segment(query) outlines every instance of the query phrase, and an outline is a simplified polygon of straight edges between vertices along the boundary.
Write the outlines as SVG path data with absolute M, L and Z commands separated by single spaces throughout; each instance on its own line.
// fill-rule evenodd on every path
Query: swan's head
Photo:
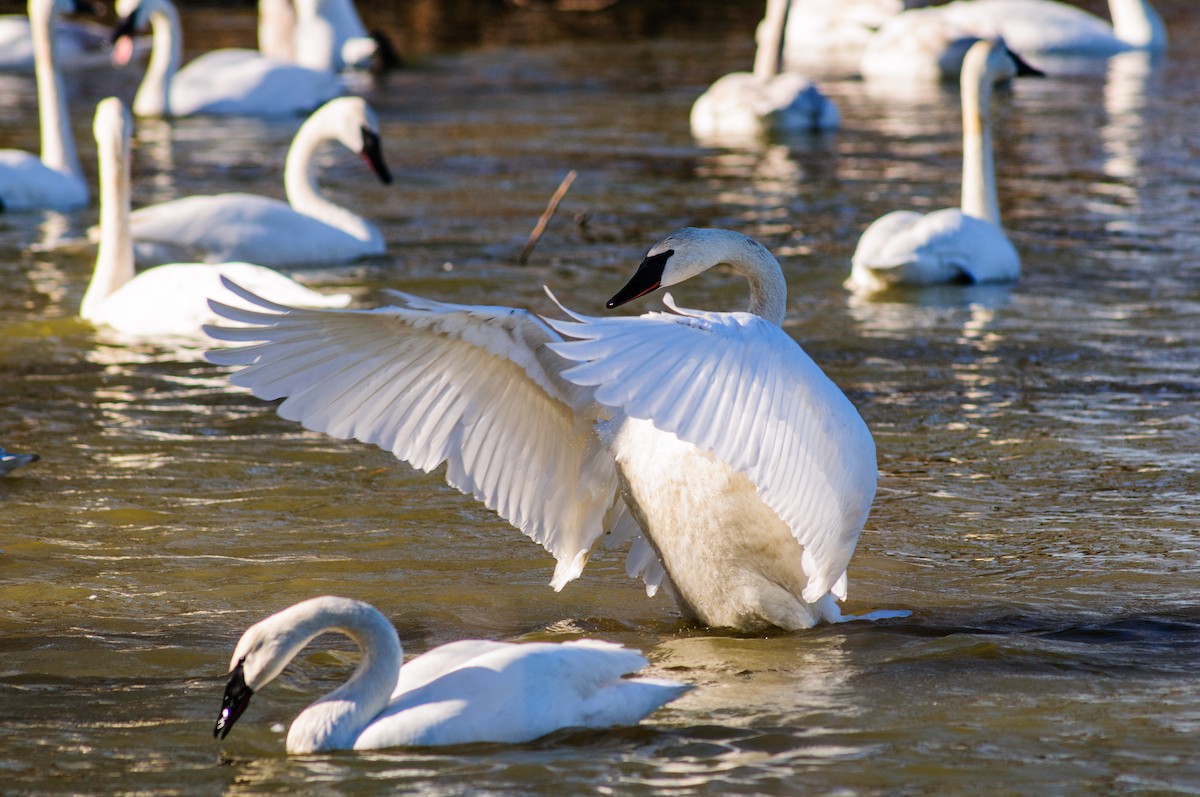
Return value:
M 1032 66 L 1015 53 L 1009 50 L 1002 38 L 998 37 L 994 39 L 964 38 L 953 43 L 960 48 L 956 58 L 961 60 L 961 79 L 963 83 L 985 83 L 990 85 L 1007 81 L 1017 77 L 1044 77 L 1045 73 Z
M 118 152 L 124 151 L 132 136 L 133 120 L 128 110 L 118 97 L 109 97 L 98 102 L 94 116 L 93 132 L 99 151 Z
M 290 607 L 255 624 L 245 631 L 235 648 L 230 664 L 230 675 L 225 690 L 220 711 L 214 729 L 214 737 L 223 739 L 247 707 L 253 694 L 278 676 L 297 651 L 297 646 L 287 633 L 293 624 L 290 620 L 297 607 Z
M 384 184 L 390 184 L 393 180 L 382 154 L 378 120 L 370 107 L 361 97 L 348 96 L 332 99 L 312 114 L 309 122 L 322 130 L 323 134 L 338 141 L 361 157 Z
M 760 244 L 744 234 L 724 229 L 686 227 L 675 230 L 651 247 L 634 275 L 624 287 L 606 303 L 606 307 L 612 309 L 649 293 L 659 288 L 680 283 L 722 263 L 736 267 L 748 262 L 758 260 L 764 255 L 771 257 Z

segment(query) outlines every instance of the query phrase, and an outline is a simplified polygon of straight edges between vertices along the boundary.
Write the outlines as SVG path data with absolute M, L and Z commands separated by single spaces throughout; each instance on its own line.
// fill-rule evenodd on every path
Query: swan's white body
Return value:
M 137 116 L 181 117 L 200 114 L 215 115 L 275 116 L 304 114 L 345 91 L 340 79 L 330 72 L 315 70 L 264 56 L 255 50 L 231 48 L 211 51 L 195 59 L 181 69 L 182 35 L 177 9 L 169 0 L 118 0 L 116 8 L 123 18 L 122 30 L 132 31 L 151 24 L 153 45 L 149 63 L 132 105 Z
M 314 155 L 322 141 L 336 140 L 363 157 L 385 183 L 391 179 L 378 148 L 378 124 L 371 109 L 359 97 L 342 97 L 323 105 L 301 126 L 291 144 L 285 164 L 284 183 L 287 201 L 244 193 L 190 196 L 142 208 L 131 215 L 138 264 L 165 262 L 183 258 L 213 262 L 243 260 L 270 266 L 342 262 L 385 252 L 385 241 L 373 223 L 320 195 L 316 181 Z
M 310 68 L 338 71 L 345 69 L 369 69 L 379 49 L 379 42 L 368 33 L 352 0 L 267 0 L 259 0 L 258 49 L 263 55 L 299 63 Z
M 4 448 L 0 447 L 0 476 L 3 476 L 16 469 L 24 466 L 39 459 L 38 454 L 18 454 L 6 451 Z
M 208 305 L 209 298 L 237 299 L 222 286 L 222 278 L 234 280 L 274 299 L 314 307 L 345 307 L 351 300 L 348 294 L 326 296 L 309 289 L 279 273 L 252 263 L 223 263 L 215 265 L 192 263 L 169 263 L 135 274 L 130 225 L 130 143 L 133 124 L 120 100 L 111 97 L 98 104 L 94 124 L 99 163 L 101 216 L 99 246 L 94 272 L 82 302 L 80 316 L 86 320 L 128 336 L 194 337 L 202 334 L 202 325 L 219 320 Z
M 832 61 L 840 63 L 857 58 L 872 36 L 891 18 L 905 10 L 904 0 L 791 0 L 789 15 L 790 23 L 786 27 L 783 50 L 783 65 L 787 69 L 819 64 L 823 66 Z
M 642 654 L 613 643 L 587 639 L 562 643 L 509 643 L 470 639 L 441 646 L 402 665 L 402 647 L 393 625 L 375 608 L 360 601 L 326 596 L 307 600 L 260 621 L 245 632 L 237 644 L 230 664 L 232 674 L 213 735 L 223 737 L 241 714 L 253 692 L 270 683 L 313 638 L 328 631 L 344 633 L 357 643 L 364 655 L 348 682 L 301 712 L 288 729 L 286 751 L 297 754 L 344 749 L 364 750 L 403 746 L 435 746 L 483 742 L 522 743 L 568 728 L 603 728 L 634 725 L 651 712 L 688 691 L 691 686 L 662 679 L 625 677 L 647 666 Z
M 32 42 L 35 52 L 41 144 L 41 157 L 23 151 L 8 149 L 0 150 L 0 210 L 53 209 L 60 210 L 73 209 L 86 205 L 89 195 L 71 131 L 66 94 L 56 63 L 56 42 L 51 32 L 56 15 L 70 10 L 73 6 L 69 0 L 28 0 L 28 15 Z
M 286 398 L 277 411 L 311 429 L 376 444 L 424 471 L 446 464 L 449 483 L 482 501 L 547 549 L 558 561 L 551 585 L 557 589 L 579 576 L 596 542 L 632 543 L 626 570 L 653 591 L 667 583 L 685 616 L 714 627 L 795 629 L 843 619 L 834 600 L 846 595 L 846 569 L 875 494 L 876 470 L 874 440 L 852 404 L 782 329 L 786 288 L 779 265 L 764 247 L 743 235 L 725 230 L 684 228 L 653 247 L 637 275 L 609 306 L 726 263 L 745 275 L 752 286 L 749 313 L 715 313 L 679 309 L 667 298 L 673 312 L 604 319 L 572 315 L 572 321 L 548 321 L 514 308 L 451 305 L 396 293 L 398 305 L 371 311 L 303 311 L 260 301 L 257 314 L 219 307 L 217 311 L 251 329 L 208 328 L 214 338 L 256 344 L 208 354 L 218 364 L 247 366 L 230 378 L 265 399 Z
M 60 69 L 75 69 L 104 67 L 110 62 L 112 52 L 110 27 L 94 22 L 56 20 L 53 27 L 55 43 L 55 61 Z M 25 15 L 0 15 L 0 72 L 28 72 L 35 68 L 35 53 L 29 17 Z
M 860 70 L 867 79 L 914 79 L 927 80 L 956 79 L 965 53 L 976 40 L 1002 38 L 1009 50 L 1038 65 L 1057 63 L 1044 59 L 1055 56 L 1104 57 L 1132 49 L 1161 50 L 1166 46 L 1165 25 L 1147 0 L 1109 0 L 1114 26 L 1082 9 L 1052 0 L 958 0 L 945 5 L 909 10 L 891 19 L 872 37 L 863 53 Z
M 753 71 L 728 74 L 719 79 L 695 101 L 690 114 L 690 124 L 693 135 L 700 140 L 718 144 L 773 134 L 837 129 L 840 123 L 840 114 L 835 104 L 821 93 L 810 80 L 798 74 L 780 71 L 781 42 L 787 26 L 789 0 L 768 0 L 766 15 L 758 29 L 758 48 Z
M 846 285 L 853 289 L 871 292 L 899 285 L 921 285 L 961 281 L 973 283 L 1017 280 L 1020 269 L 1019 256 L 1001 228 L 991 138 L 990 104 L 995 71 L 1011 68 L 1010 56 L 1002 45 L 982 40 L 972 47 L 963 63 L 961 86 L 964 126 L 962 196 L 961 208 L 941 210 L 926 214 L 895 210 L 872 223 L 861 237 L 852 259 L 852 271 Z

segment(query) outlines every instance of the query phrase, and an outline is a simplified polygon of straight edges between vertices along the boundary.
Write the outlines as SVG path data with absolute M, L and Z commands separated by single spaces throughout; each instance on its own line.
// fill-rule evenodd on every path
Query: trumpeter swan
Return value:
M 368 33 L 352 0 L 279 0 L 260 0 L 258 7 L 258 49 L 264 54 L 313 68 L 338 71 L 348 69 L 379 71 L 399 64 L 400 60 L 391 42 L 381 32 Z
M 840 123 L 840 115 L 835 104 L 821 93 L 810 80 L 796 73 L 780 71 L 781 44 L 787 24 L 789 0 L 768 0 L 766 14 L 758 30 L 758 44 L 753 72 L 738 72 L 722 76 L 694 102 L 690 116 L 692 134 L 703 142 L 715 144 L 738 143 L 744 139 L 789 132 L 808 132 L 836 129 Z
M 53 26 L 56 65 L 61 69 L 76 69 L 106 66 L 112 57 L 111 30 L 106 26 L 97 22 L 56 19 Z M 29 15 L 6 14 L 0 16 L 0 72 L 29 72 L 35 68 L 35 51 Z M 98 4 L 85 0 L 72 0 L 72 13 L 96 14 Z M 139 41 L 136 49 L 144 49 Z
M 963 164 L 961 208 L 945 209 L 923 214 L 912 211 L 894 211 L 873 222 L 861 236 L 852 259 L 852 269 L 846 287 L 871 292 L 899 285 L 919 285 L 961 281 L 972 283 L 1010 281 L 1018 278 L 1020 267 L 1019 256 L 1001 228 L 994 167 L 990 105 L 995 73 L 1013 69 L 1009 54 L 1001 43 L 984 40 L 973 45 L 964 61 L 961 78 L 963 126 Z
M 41 158 L 23 151 L 7 149 L 0 150 L 0 210 L 50 209 L 63 210 L 77 208 L 87 204 L 89 196 L 70 126 L 68 103 L 63 83 L 56 64 L 56 45 L 52 30 L 56 15 L 73 11 L 74 3 L 70 0 L 28 0 L 30 32 L 34 49 L 41 142 Z
M 626 570 L 653 591 L 667 582 L 684 616 L 714 627 L 798 629 L 843 618 L 835 601 L 846 594 L 846 570 L 875 494 L 876 470 L 874 439 L 852 404 L 783 329 L 786 287 L 779 264 L 766 248 L 744 235 L 729 230 L 682 228 L 652 247 L 633 279 L 609 303 L 610 308 L 725 263 L 746 277 L 751 288 L 748 313 L 681 310 L 666 296 L 671 312 L 602 319 L 573 315 L 571 321 L 548 321 L 521 309 L 447 304 L 397 293 L 397 305 L 370 311 L 313 311 L 290 308 L 239 293 L 260 306 L 258 313 L 217 306 L 218 313 L 252 328 L 206 328 L 215 339 L 253 344 L 209 353 L 212 362 L 244 367 L 230 378 L 265 399 L 285 398 L 278 413 L 330 435 L 373 443 L 426 472 L 446 463 L 449 483 L 483 502 L 548 550 L 558 560 L 551 585 L 558 590 L 580 574 L 596 542 L 631 543 Z
M 870 39 L 887 20 L 903 11 L 905 7 L 904 0 L 791 0 L 789 15 L 783 46 L 783 64 L 788 70 L 803 66 L 823 67 L 845 65 L 849 60 L 856 65 L 856 60 Z
M 559 643 L 510 643 L 481 640 L 465 640 L 442 645 L 402 665 L 402 647 L 394 626 L 375 608 L 358 600 L 326 596 L 302 601 L 251 626 L 240 638 L 230 662 L 231 672 L 213 734 L 223 739 L 244 711 L 253 693 L 272 681 L 313 638 L 330 631 L 348 635 L 363 652 L 353 676 L 338 689 L 304 709 L 291 724 L 286 739 L 287 752 L 297 754 L 334 750 L 465 744 L 474 742 L 523 743 L 567 728 L 602 728 L 635 725 L 652 711 L 688 692 L 690 685 L 662 679 L 625 677 L 647 666 L 642 654 L 616 644 L 588 639 Z
M 122 44 L 136 31 L 150 23 L 153 34 L 153 47 L 145 75 L 135 96 L 133 110 L 137 116 L 181 117 L 199 114 L 262 116 L 296 115 L 308 112 L 345 91 L 340 79 L 331 72 L 310 69 L 265 56 L 255 50 L 230 48 L 211 51 L 193 60 L 181 69 L 182 35 L 177 8 L 168 0 L 117 0 L 116 9 L 122 18 L 114 35 L 119 61 L 127 58 L 128 48 Z
M 4 448 L 0 447 L 0 476 L 3 476 L 16 469 L 41 459 L 36 453 L 25 454 L 19 454 L 6 451 Z
M 327 296 L 308 289 L 276 271 L 249 263 L 171 263 L 135 274 L 130 224 L 130 145 L 133 121 L 118 98 L 109 98 L 98 103 L 93 124 L 99 162 L 101 215 L 99 245 L 94 272 L 81 304 L 80 314 L 85 320 L 129 336 L 199 336 L 203 324 L 219 320 L 207 304 L 210 298 L 236 299 L 222 287 L 221 278 L 232 279 L 276 300 L 316 307 L 345 307 L 351 298 L 347 293 Z
M 300 127 L 291 144 L 285 161 L 284 188 L 288 201 L 245 193 L 189 196 L 138 209 L 131 217 L 138 264 L 153 263 L 187 258 L 209 261 L 245 260 L 267 266 L 342 262 L 385 252 L 384 237 L 370 221 L 322 196 L 316 182 L 314 155 L 323 141 L 337 141 L 362 157 L 382 182 L 389 185 L 392 179 L 381 152 L 378 121 L 367 103 L 357 96 L 334 99 L 313 113 Z

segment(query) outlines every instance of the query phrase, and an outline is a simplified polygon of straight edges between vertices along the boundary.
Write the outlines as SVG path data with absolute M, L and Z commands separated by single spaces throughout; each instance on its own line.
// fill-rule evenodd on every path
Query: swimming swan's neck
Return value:
M 112 129 L 114 122 L 105 122 L 105 129 L 97 131 L 97 150 L 99 174 L 100 234 L 95 267 L 80 308 L 80 316 L 87 320 L 96 320 L 105 301 L 135 276 L 134 257 L 130 218 L 131 196 L 130 157 L 130 139 L 126 132 Z
M 759 79 L 768 80 L 776 76 L 780 71 L 786 25 L 789 12 L 790 0 L 768 0 L 766 12 L 759 32 L 753 72 Z
M 55 63 L 56 49 L 52 33 L 55 20 L 53 2 L 29 3 L 30 32 L 34 49 L 35 71 L 38 96 L 41 150 L 41 160 L 48 167 L 58 172 L 72 175 L 83 181 L 83 175 L 69 123 L 67 100 L 62 80 Z
M 393 625 L 377 610 L 356 602 L 299 603 L 296 613 L 286 612 L 280 615 L 279 641 L 275 648 L 278 654 L 267 667 L 281 669 L 315 637 L 328 631 L 347 635 L 362 650 L 360 663 L 347 682 L 303 710 L 293 722 L 287 736 L 288 752 L 301 753 L 329 749 L 352 749 L 354 740 L 387 706 L 398 681 L 402 658 L 402 647 Z
M 134 99 L 133 108 L 136 115 L 170 117 L 173 111 L 170 97 L 172 82 L 181 62 L 181 26 L 177 10 L 170 3 L 154 3 L 149 11 L 152 34 L 152 50 L 145 74 Z
M 1145 49 L 1162 49 L 1167 43 L 1165 26 L 1160 16 L 1151 6 L 1149 0 L 1109 0 L 1109 9 L 1116 37 L 1130 46 Z
M 320 116 L 314 115 L 298 130 L 289 149 L 285 164 L 284 181 L 285 193 L 292 208 L 298 212 L 321 221 L 339 229 L 363 242 L 379 242 L 380 234 L 367 220 L 347 209 L 335 204 L 321 195 L 317 182 L 317 167 L 314 161 L 314 154 L 321 143 L 334 137 L 325 129 Z
M 964 214 L 985 220 L 1000 227 L 1000 215 L 995 178 L 990 107 L 991 103 L 993 80 L 984 60 L 968 58 L 964 61 L 961 82 L 963 129 L 963 163 L 961 209 Z

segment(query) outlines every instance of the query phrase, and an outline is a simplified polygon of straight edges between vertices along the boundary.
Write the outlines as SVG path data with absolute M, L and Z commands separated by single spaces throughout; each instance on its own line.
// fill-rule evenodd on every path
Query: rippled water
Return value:
M 1113 62 L 1109 73 L 1020 82 L 995 100 L 1003 217 L 1026 268 L 1016 287 L 930 290 L 865 302 L 841 288 L 855 240 L 868 222 L 895 207 L 933 208 L 957 203 L 960 122 L 953 90 L 899 98 L 833 74 L 821 82 L 841 104 L 846 125 L 837 135 L 745 151 L 703 150 L 687 134 L 689 104 L 714 77 L 749 64 L 754 9 L 712 32 L 658 28 L 656 38 L 482 47 L 420 57 L 414 67 L 362 88 L 380 114 L 396 187 L 375 185 L 357 160 L 331 147 L 324 180 L 341 200 L 368 213 L 383 227 L 390 253 L 369 262 L 299 274 L 314 285 L 351 289 L 368 305 L 385 285 L 452 301 L 511 303 L 553 313 L 541 284 L 581 311 L 598 312 L 654 240 L 678 224 L 729 226 L 752 234 L 782 256 L 790 285 L 789 330 L 845 390 L 869 422 L 879 444 L 880 492 L 851 568 L 850 609 L 910 608 L 910 619 L 745 639 L 682 626 L 668 598 L 648 599 L 614 556 L 600 556 L 561 594 L 549 590 L 550 558 L 480 506 L 375 449 L 306 433 L 239 391 L 194 351 L 118 345 L 74 319 L 95 252 L 81 240 L 97 213 L 0 215 L 0 444 L 44 459 L 0 481 L 0 793 L 376 793 L 384 790 L 442 794 L 1147 794 L 1200 792 L 1200 546 L 1196 529 L 1200 491 L 1200 103 L 1200 25 L 1189 0 L 1161 0 L 1172 27 L 1172 48 L 1164 63 Z M 342 678 L 354 656 L 331 638 L 300 657 L 221 744 L 210 738 L 231 647 L 245 626 L 275 609 L 321 592 L 371 600 L 395 621 L 410 653 L 461 637 L 564 639 L 591 633 L 646 649 L 656 671 L 699 687 L 634 730 L 561 735 L 529 745 L 286 758 L 281 729 L 301 706 Z M 279 171 L 295 122 L 188 120 L 138 125 L 134 204 L 235 188 L 279 195 Z M 88 174 L 95 174 L 90 109 L 110 92 L 132 97 L 134 72 L 71 75 L 75 131 Z M 33 81 L 0 75 L 0 146 L 37 147 Z M 711 272 L 674 291 L 684 306 L 737 307 L 745 292 L 733 274 Z M 513 261 L 549 196 L 568 169 L 580 174 L 527 267 Z M 189 27 L 217 39 L 218 23 L 253 30 L 243 12 L 220 12 Z

